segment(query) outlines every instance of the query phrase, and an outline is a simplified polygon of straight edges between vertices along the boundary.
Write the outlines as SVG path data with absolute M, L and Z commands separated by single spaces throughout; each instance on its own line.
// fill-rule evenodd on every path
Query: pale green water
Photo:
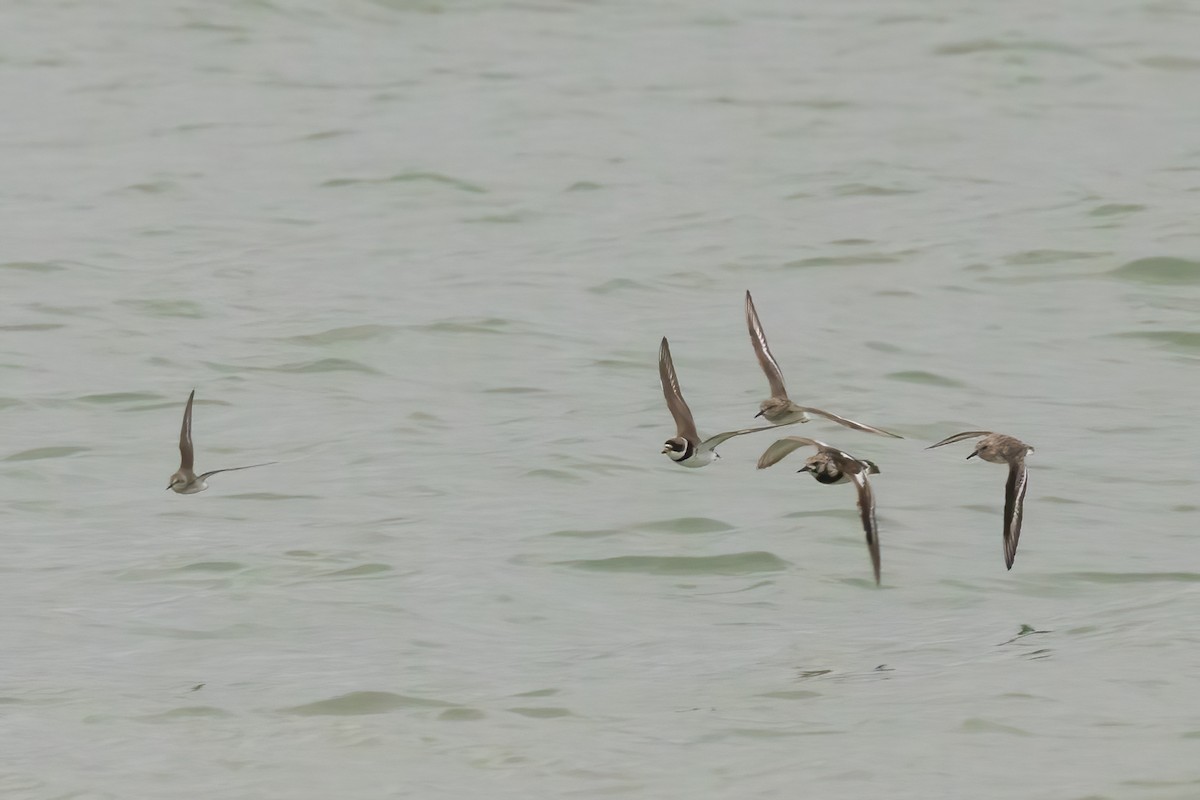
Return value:
M 0 7 L 4 234 L 0 249 L 0 796 L 7 798 L 222 798 L 539 797 L 1184 799 L 1200 796 L 1200 589 L 1196 401 L 1200 388 L 1200 106 L 1195 7 L 1185 3 L 828 3 L 799 14 L 794 3 L 192 3 L 15 3 Z M 684 471 L 658 453 L 672 429 L 654 371 L 658 338 L 669 334 L 684 390 L 703 432 L 747 426 L 765 392 L 740 312 L 750 288 L 794 396 L 910 437 L 890 442 L 816 422 L 797 430 L 875 460 L 885 586 L 874 589 L 849 486 L 823 487 L 787 468 L 752 469 L 769 437 L 731 440 L 714 467 Z M 924 444 L 976 426 L 1012 433 L 1036 446 L 1017 567 L 1004 571 L 999 534 L 1005 469 L 964 460 L 966 445 L 924 453 Z M 283 465 L 215 476 L 204 495 L 166 493 L 182 406 L 194 386 L 197 466 L 205 470 L 277 458 Z

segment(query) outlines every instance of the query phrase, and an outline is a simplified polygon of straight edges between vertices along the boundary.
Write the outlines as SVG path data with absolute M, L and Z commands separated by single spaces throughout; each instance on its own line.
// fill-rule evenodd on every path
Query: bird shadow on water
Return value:
M 998 647 L 1013 645 L 1023 648 L 1021 656 L 1028 659 L 1035 660 L 1049 658 L 1053 652 L 1052 648 L 1044 647 L 1037 647 L 1036 642 L 1030 641 L 1029 637 L 1037 635 L 1047 635 L 1054 632 L 1050 630 L 1036 630 L 1033 626 L 1022 624 L 1018 633 L 1009 639 L 996 645 Z

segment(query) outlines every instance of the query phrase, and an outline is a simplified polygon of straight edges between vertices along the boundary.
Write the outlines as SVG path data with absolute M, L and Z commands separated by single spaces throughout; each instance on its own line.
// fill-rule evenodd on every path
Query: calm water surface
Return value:
M 1200 588 L 1196 402 L 1200 389 L 1200 104 L 1196 6 L 1184 2 L 830 3 L 477 2 L 328 0 L 89 4 L 24 0 L 0 8 L 2 203 L 0 358 L 0 797 L 15 798 L 637 797 L 1182 799 L 1200 797 Z M 703 432 L 747 426 L 767 386 L 752 356 L 740 308 L 750 288 L 795 397 L 905 434 L 894 442 L 814 422 L 800 430 L 875 461 L 885 585 L 875 588 L 848 486 L 820 487 L 789 462 L 762 474 L 752 467 L 771 435 L 732 439 L 710 469 L 680 470 L 658 452 L 673 431 L 654 369 L 658 338 L 669 334 L 685 393 Z M 1014 571 L 1004 571 L 1000 536 L 1004 468 L 965 460 L 969 444 L 924 453 L 923 445 L 974 427 L 1004 431 L 1034 444 L 1024 535 Z M 215 476 L 201 496 L 167 494 L 182 404 L 194 386 L 198 469 L 280 460 L 274 467 Z

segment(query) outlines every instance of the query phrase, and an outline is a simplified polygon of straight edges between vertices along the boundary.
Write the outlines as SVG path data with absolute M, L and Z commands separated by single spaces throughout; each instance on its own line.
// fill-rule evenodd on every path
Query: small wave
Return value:
M 355 716 L 387 713 L 395 710 L 415 708 L 444 708 L 459 707 L 455 704 L 438 700 L 411 697 L 383 691 L 356 691 L 334 697 L 305 704 L 281 709 L 282 713 L 304 716 Z
M 590 571 L 668 575 L 739 575 L 763 572 L 783 571 L 791 564 L 771 553 L 762 551 L 751 551 L 716 556 L 698 557 L 672 556 L 620 556 L 602 559 L 567 561 L 558 564 Z
M 1171 257 L 1149 257 L 1129 262 L 1110 272 L 1112 276 L 1133 282 L 1155 284 L 1200 284 L 1200 262 Z

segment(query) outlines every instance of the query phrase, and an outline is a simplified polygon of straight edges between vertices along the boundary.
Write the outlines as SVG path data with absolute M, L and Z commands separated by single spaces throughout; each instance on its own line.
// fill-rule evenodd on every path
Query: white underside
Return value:
M 709 450 L 697 449 L 688 459 L 682 460 L 677 460 L 675 463 L 691 468 L 699 468 L 707 465 L 713 462 L 717 457 L 715 451 Z

